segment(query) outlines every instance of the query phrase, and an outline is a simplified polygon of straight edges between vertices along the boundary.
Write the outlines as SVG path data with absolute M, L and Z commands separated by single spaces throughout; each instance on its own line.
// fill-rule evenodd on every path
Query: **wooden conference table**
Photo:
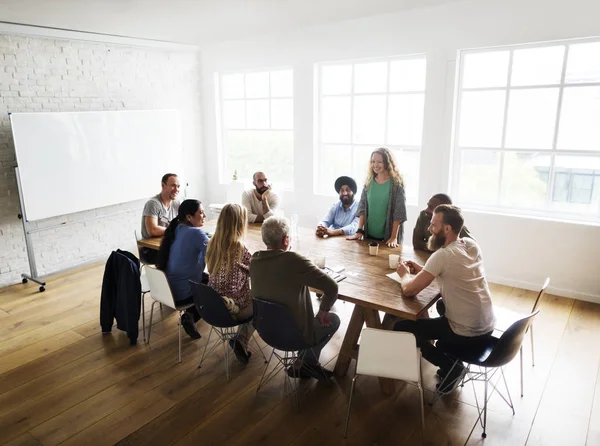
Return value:
M 427 311 L 437 300 L 439 291 L 435 282 L 416 296 L 411 298 L 404 297 L 399 284 L 384 275 L 395 271 L 389 267 L 388 254 L 399 254 L 402 260 L 415 260 L 422 264 L 426 261 L 428 254 L 421 251 L 413 251 L 412 247 L 388 248 L 383 242 L 379 242 L 378 256 L 369 255 L 368 241 L 349 241 L 342 237 L 332 237 L 325 239 L 315 236 L 314 229 L 298 228 L 299 240 L 291 249 L 310 259 L 320 256 L 326 256 L 326 267 L 344 267 L 342 274 L 347 277 L 339 283 L 339 299 L 355 304 L 334 371 L 337 376 L 344 376 L 347 372 L 352 358 L 356 359 L 358 352 L 358 340 L 364 323 L 369 327 L 382 328 L 379 310 L 402 318 L 414 320 L 421 317 L 427 317 Z M 260 224 L 249 224 L 245 242 L 251 252 L 266 249 L 260 234 Z M 139 246 L 154 249 L 159 249 L 162 238 L 157 237 L 138 241 Z M 384 393 L 391 393 L 392 381 L 383 379 L 380 384 Z M 216 226 L 216 221 L 209 221 L 204 226 Z

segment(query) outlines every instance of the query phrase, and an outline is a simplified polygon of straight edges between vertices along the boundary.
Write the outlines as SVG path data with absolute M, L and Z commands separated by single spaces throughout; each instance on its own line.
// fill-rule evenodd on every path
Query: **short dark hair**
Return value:
M 253 175 L 253 182 L 256 181 L 256 176 L 261 173 L 264 174 L 264 172 L 260 171 L 256 171 Z
M 167 173 L 165 174 L 164 174 L 161 180 L 161 183 L 166 184 L 168 183 L 168 179 L 171 177 L 177 177 L 178 175 L 174 173 Z
M 438 200 L 440 203 L 441 204 L 445 204 L 452 205 L 452 200 L 450 196 L 446 194 L 442 193 L 439 193 L 434 195 L 430 198 Z
M 461 209 L 457 206 L 445 204 L 441 204 L 436 207 L 433 214 L 442 214 L 442 221 L 444 225 L 450 225 L 454 233 L 460 234 L 464 224 L 464 219 L 461 213 Z

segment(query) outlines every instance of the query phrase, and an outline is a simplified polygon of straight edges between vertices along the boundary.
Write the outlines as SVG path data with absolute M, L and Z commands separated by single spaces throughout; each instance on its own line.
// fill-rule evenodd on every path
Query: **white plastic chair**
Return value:
M 143 239 L 140 233 L 136 229 L 134 232 L 136 240 L 136 246 L 138 251 L 138 257 L 140 260 L 141 267 L 140 268 L 141 292 L 141 307 L 142 319 L 143 339 L 145 343 L 146 341 L 145 313 L 145 294 L 150 292 L 148 281 L 145 275 L 145 271 L 144 267 L 146 264 L 143 260 L 140 252 L 139 245 L 137 245 L 137 242 Z
M 425 424 L 424 413 L 424 399 L 421 372 L 421 353 L 416 344 L 416 338 L 412 333 L 391 331 L 369 328 L 364 328 L 361 335 L 356 370 L 352 383 L 344 432 L 344 439 L 347 435 L 352 401 L 356 380 L 359 375 L 365 375 L 406 381 L 417 386 L 419 390 L 421 405 L 422 439 L 424 435 Z
M 494 309 L 497 320 L 495 329 L 499 332 L 503 333 L 516 321 L 527 315 L 527 314 L 520 313 L 501 307 L 496 307 L 495 305 Z M 533 313 L 537 310 L 550 282 L 550 277 L 547 277 L 534 303 L 531 313 Z M 524 391 L 523 366 L 523 350 L 521 346 L 520 353 L 520 375 L 521 397 L 523 397 Z M 533 322 L 529 328 L 532 359 L 532 366 L 535 366 L 534 347 Z
M 154 305 L 158 302 L 165 305 L 168 307 L 178 311 L 178 336 L 179 340 L 178 357 L 178 362 L 182 361 L 181 356 L 182 334 L 181 330 L 182 326 L 181 322 L 181 318 L 186 309 L 194 306 L 194 303 L 183 305 L 176 305 L 169 285 L 165 273 L 152 265 L 146 265 L 146 274 L 150 288 L 151 298 L 154 300 L 151 307 L 150 323 L 148 329 L 148 344 L 150 340 L 152 326 L 153 312 Z

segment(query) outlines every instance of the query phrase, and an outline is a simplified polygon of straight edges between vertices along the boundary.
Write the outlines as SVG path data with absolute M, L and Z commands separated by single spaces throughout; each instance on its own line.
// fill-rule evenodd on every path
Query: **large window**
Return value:
M 253 173 L 260 170 L 266 173 L 270 181 L 280 188 L 291 189 L 293 185 L 293 73 L 291 69 L 275 69 L 266 71 L 257 71 L 217 75 L 220 111 L 220 142 L 222 167 L 221 180 L 228 182 L 236 171 L 240 180 L 250 181 Z
M 404 175 L 407 198 L 410 203 L 417 200 L 422 136 L 426 64 L 425 56 L 373 60 L 318 64 L 317 69 L 318 106 L 317 121 L 317 152 L 315 158 L 315 188 L 317 193 L 331 194 L 335 179 L 341 175 L 352 175 L 360 186 L 366 177 L 370 153 L 378 147 L 387 147 L 395 152 L 400 172 Z
M 523 213 L 574 218 L 597 222 L 600 216 L 600 40 L 571 41 L 461 52 L 455 126 L 453 191 L 459 204 L 486 209 L 504 209 Z

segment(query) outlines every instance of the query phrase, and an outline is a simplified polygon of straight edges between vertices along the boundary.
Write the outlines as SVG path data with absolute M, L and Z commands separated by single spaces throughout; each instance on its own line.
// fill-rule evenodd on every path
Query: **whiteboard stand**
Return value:
M 18 191 L 21 210 L 21 214 L 18 215 L 22 222 L 25 238 L 27 252 L 30 270 L 30 274 L 21 273 L 22 281 L 25 284 L 30 280 L 40 285 L 39 290 L 41 292 L 45 291 L 46 283 L 40 280 L 37 272 L 37 268 L 35 260 L 35 256 L 31 239 L 30 232 L 28 228 L 28 223 L 25 212 L 24 200 L 23 198 L 19 170 L 18 166 L 15 170 Z

